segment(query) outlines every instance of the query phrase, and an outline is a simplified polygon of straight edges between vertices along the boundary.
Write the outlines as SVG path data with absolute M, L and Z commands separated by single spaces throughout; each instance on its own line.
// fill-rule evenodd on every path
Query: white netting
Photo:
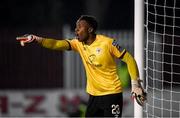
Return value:
M 148 93 L 148 100 L 143 110 L 144 112 L 144 116 L 149 117 L 180 117 L 180 0 L 145 0 L 145 29 L 146 33 L 145 54 L 145 65 L 146 85 L 146 89 Z

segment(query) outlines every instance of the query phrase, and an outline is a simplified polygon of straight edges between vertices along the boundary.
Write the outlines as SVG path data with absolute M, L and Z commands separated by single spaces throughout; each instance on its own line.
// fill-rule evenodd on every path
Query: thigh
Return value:
M 99 108 L 98 104 L 98 100 L 99 98 L 94 96 L 90 96 L 89 99 L 87 107 L 85 116 L 88 117 L 102 117 L 104 113 L 102 109 Z
M 118 93 L 120 94 L 116 94 L 108 95 L 103 97 L 104 107 L 103 105 L 104 112 L 104 116 L 111 117 L 121 117 L 122 113 L 123 102 L 123 98 L 122 93 Z

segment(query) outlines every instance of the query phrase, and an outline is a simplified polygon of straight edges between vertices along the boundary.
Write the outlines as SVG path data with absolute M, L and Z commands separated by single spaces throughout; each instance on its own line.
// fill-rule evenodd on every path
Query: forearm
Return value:
M 146 94 L 141 84 L 142 81 L 139 78 L 139 73 L 137 65 L 135 59 L 127 52 L 123 55 L 122 59 L 127 65 L 129 73 L 131 77 L 131 89 L 132 97 L 133 95 L 136 99 L 137 103 L 141 106 L 143 106 L 146 99 Z
M 69 50 L 70 49 L 70 45 L 67 40 L 58 40 L 47 38 L 41 38 L 41 37 L 35 40 L 39 43 L 37 44 L 39 44 L 43 47 L 54 50 Z
M 137 65 L 135 60 L 127 51 L 123 57 L 122 56 L 122 61 L 124 61 L 127 65 L 128 70 L 132 81 L 135 80 L 137 80 L 139 77 L 139 73 Z

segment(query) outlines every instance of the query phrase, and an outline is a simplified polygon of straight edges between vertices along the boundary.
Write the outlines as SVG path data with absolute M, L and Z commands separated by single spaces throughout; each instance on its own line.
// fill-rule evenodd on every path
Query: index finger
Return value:
M 21 36 L 23 37 L 16 37 L 16 40 L 24 41 L 28 39 L 29 38 L 25 37 Z

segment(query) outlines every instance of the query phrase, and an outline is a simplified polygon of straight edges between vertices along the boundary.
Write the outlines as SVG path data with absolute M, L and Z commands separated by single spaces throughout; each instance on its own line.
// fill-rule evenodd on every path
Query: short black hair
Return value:
M 81 15 L 79 19 L 77 20 L 85 20 L 93 29 L 95 33 L 96 29 L 97 31 L 98 23 L 95 17 L 90 15 Z

